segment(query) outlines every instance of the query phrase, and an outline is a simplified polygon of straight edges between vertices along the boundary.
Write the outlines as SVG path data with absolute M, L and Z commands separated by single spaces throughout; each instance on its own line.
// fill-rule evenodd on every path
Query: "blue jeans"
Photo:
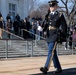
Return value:
M 55 68 L 60 69 L 61 69 L 61 66 L 57 55 L 56 48 L 56 43 L 55 42 L 52 42 L 48 43 L 48 54 L 46 62 L 44 67 L 47 67 L 49 69 L 52 59 L 53 60 L 54 66 Z M 52 52 L 54 51 L 54 56 Z

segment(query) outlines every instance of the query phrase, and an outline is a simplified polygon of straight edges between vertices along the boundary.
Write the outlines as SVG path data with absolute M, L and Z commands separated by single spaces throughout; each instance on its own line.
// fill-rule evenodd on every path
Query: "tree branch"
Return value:
M 68 0 L 66 0 L 66 3 L 65 4 L 69 3 L 68 2 Z
M 62 0 L 60 1 L 65 5 L 67 4 Z
M 71 15 L 75 10 L 75 3 L 70 13 Z

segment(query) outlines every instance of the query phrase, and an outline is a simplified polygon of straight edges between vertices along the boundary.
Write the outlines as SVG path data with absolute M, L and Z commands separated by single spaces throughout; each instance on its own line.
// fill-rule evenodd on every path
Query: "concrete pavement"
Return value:
M 63 70 L 63 72 L 59 74 L 55 74 L 52 72 L 48 72 L 47 75 L 76 75 L 76 68 L 69 68 L 71 69 L 67 69 Z M 31 74 L 34 75 L 44 75 L 41 73 L 37 74 Z
M 9 59 L 11 58 L 7 59 L 0 59 L 0 75 L 44 75 L 40 72 L 39 68 L 43 66 L 44 66 L 44 65 L 46 58 L 47 57 L 26 57 L 24 58 L 13 58 Z M 62 56 L 63 55 L 59 56 L 59 59 L 61 63 L 63 70 L 64 71 L 60 74 L 55 74 L 58 75 L 76 75 L 76 55 L 64 55 Z M 53 66 L 53 64 L 52 64 L 47 75 L 54 75 L 53 72 L 55 70 Z

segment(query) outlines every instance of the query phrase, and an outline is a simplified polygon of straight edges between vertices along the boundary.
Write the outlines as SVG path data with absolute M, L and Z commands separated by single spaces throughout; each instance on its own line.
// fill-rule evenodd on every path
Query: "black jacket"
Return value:
M 57 11 L 56 11 L 54 15 L 49 14 L 45 16 L 45 24 L 43 29 L 44 33 L 46 30 L 47 34 L 46 41 L 49 42 L 53 41 L 57 41 L 58 39 L 58 35 L 59 37 L 58 32 L 59 34 L 58 30 L 61 25 L 61 28 L 63 32 L 63 36 L 66 37 L 67 33 L 67 26 L 66 21 L 63 14 Z M 49 30 L 49 26 L 52 26 L 56 28 L 57 29 L 53 29 Z

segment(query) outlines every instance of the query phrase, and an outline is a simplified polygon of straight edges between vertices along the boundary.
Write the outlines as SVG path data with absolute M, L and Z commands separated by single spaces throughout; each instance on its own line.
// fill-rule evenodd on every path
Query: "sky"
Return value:
M 50 0 L 38 0 L 42 3 L 43 3 L 47 2 L 48 4 L 48 1 L 52 1 Z M 61 4 L 60 0 L 56 0 L 59 1 L 60 5 Z
M 46 4 L 50 1 L 52 0 L 38 0 L 38 2 L 42 4 L 45 3 L 46 3 Z M 59 0 L 56 1 L 59 1 L 58 5 L 64 7 L 63 3 Z M 72 8 L 71 3 L 69 3 L 68 6 L 69 8 L 71 6 Z
M 51 1 L 49 0 L 40 0 L 41 3 L 47 2 L 48 4 L 48 1 Z
M 52 0 L 37 0 L 41 2 L 38 3 L 44 4 L 42 3 L 47 3 Z M 59 1 L 61 0 L 56 0 L 60 2 L 58 4 L 62 5 L 63 4 Z

